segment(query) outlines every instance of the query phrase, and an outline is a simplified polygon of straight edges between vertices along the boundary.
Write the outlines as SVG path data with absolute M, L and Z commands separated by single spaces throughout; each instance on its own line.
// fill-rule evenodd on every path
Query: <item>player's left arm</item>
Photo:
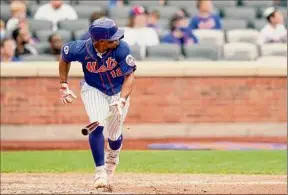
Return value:
M 134 72 L 131 72 L 131 73 L 127 75 L 124 77 L 124 81 L 121 92 L 120 98 L 124 98 L 126 101 L 127 99 L 130 95 L 133 89 L 134 77 L 135 77 Z
M 117 58 L 118 66 L 119 66 L 124 77 L 124 81 L 122 87 L 119 100 L 109 105 L 112 106 L 116 106 L 116 107 L 118 111 L 119 115 L 122 115 L 122 109 L 126 103 L 127 100 L 133 89 L 134 78 L 135 78 L 134 72 L 136 69 L 136 65 L 134 57 L 130 54 L 130 49 L 127 44 L 123 44 L 119 49 L 117 53 Z

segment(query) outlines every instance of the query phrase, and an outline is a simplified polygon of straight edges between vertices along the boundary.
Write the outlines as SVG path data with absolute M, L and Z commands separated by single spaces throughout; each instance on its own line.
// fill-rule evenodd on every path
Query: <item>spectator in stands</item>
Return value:
M 30 44 L 29 43 L 30 38 L 31 40 L 31 36 L 28 29 L 26 28 L 17 28 L 17 29 L 13 31 L 12 36 L 16 43 L 15 56 L 18 57 L 22 55 L 30 54 L 35 55 L 39 54 L 38 53 L 36 49 Z
M 260 32 L 257 42 L 259 45 L 267 43 L 287 42 L 287 30 L 284 25 L 283 22 L 283 16 L 281 12 L 275 8 L 274 7 L 270 7 L 265 10 L 263 15 L 267 20 L 268 23 L 266 24 Z
M 160 31 L 160 26 L 159 28 L 158 22 L 160 18 L 160 16 L 159 11 L 155 10 L 154 10 L 148 14 L 148 27 L 153 28 L 158 32 Z
M 6 34 L 5 23 L 3 20 L 0 20 L 0 40 L 3 40 L 4 39 Z
M 59 0 L 51 0 L 50 2 L 39 7 L 36 12 L 34 16 L 34 19 L 39 20 L 47 20 L 52 22 L 53 26 L 52 30 L 55 31 L 58 29 L 58 22 L 64 20 L 74 20 L 78 19 L 78 16 L 74 8 L 71 6 L 67 4 L 63 3 L 63 1 Z
M 184 8 L 179 9 L 176 13 L 178 15 L 188 18 L 190 18 L 190 16 L 186 9 Z
M 198 43 L 198 39 L 197 38 L 188 27 L 188 20 L 185 16 L 177 14 L 176 14 L 171 18 L 170 23 L 170 32 L 164 36 L 162 37 L 161 42 L 165 43 L 174 44 L 178 44 L 181 46 L 183 46 L 189 44 L 196 44 Z
M 109 5 L 110 9 L 112 7 L 118 7 L 119 5 L 119 7 L 124 5 L 125 4 L 124 0 L 109 0 Z
M 24 3 L 27 9 L 26 12 L 26 14 L 28 18 L 31 17 L 31 8 L 29 7 L 28 0 L 10 0 L 10 4 L 11 3 L 16 1 Z
M 50 42 L 50 47 L 49 54 L 54 55 L 58 61 L 59 60 L 60 60 L 61 49 L 63 45 L 63 41 L 60 35 L 53 33 L 55 34 L 50 35 L 48 39 L 49 44 Z
M 92 24 L 94 20 L 98 19 L 105 16 L 105 13 L 93 12 L 90 17 L 89 19 L 89 23 Z M 82 35 L 81 40 L 86 40 L 90 38 L 90 35 L 88 31 L 86 33 Z
M 220 16 L 214 13 L 213 12 L 213 5 L 211 0 L 198 0 L 197 3 L 197 8 L 199 11 L 197 16 L 192 17 L 191 21 L 190 22 L 190 29 L 220 29 L 222 28 Z
M 147 11 L 141 6 L 135 6 L 131 9 L 130 14 L 130 16 L 128 26 L 129 27 L 125 29 L 125 33 L 124 40 L 130 45 L 134 45 L 136 44 L 140 46 L 149 46 L 158 45 L 160 41 L 157 33 L 155 29 L 147 27 L 148 18 L 147 15 Z
M 13 39 L 5 38 L 1 41 L 1 56 L 0 61 L 2 62 L 6 62 L 19 61 L 21 60 L 17 57 L 15 57 L 15 43 Z
M 6 28 L 8 34 L 11 35 L 11 34 L 15 29 L 25 27 L 23 26 L 28 26 L 27 15 L 26 16 L 27 9 L 25 3 L 24 3 L 20 1 L 13 1 L 10 5 L 10 9 L 12 17 L 7 21 Z

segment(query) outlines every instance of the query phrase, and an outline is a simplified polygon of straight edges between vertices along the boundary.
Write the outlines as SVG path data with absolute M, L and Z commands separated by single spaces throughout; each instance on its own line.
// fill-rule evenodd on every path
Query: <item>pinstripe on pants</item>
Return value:
M 116 101 L 120 98 L 120 92 L 112 96 L 109 96 L 105 94 L 99 90 L 95 88 L 90 86 L 86 83 L 84 83 L 81 89 L 81 97 L 83 102 L 90 121 L 90 123 L 97 121 L 99 122 L 101 126 L 104 126 L 104 131 L 106 131 L 108 135 L 108 138 L 112 140 L 117 140 L 120 135 L 121 135 L 122 131 L 123 123 L 128 112 L 130 99 L 129 97 L 123 109 L 123 115 L 122 115 L 120 120 L 120 124 L 119 124 L 117 116 L 117 111 L 116 109 L 112 109 L 110 114 L 109 111 L 109 104 L 110 104 Z M 111 115 L 113 116 L 107 119 L 107 117 Z

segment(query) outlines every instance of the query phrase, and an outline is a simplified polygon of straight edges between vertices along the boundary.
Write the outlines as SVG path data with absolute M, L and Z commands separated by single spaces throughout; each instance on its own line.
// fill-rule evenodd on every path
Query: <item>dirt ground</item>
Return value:
M 93 173 L 89 174 L 77 174 L 73 173 L 67 174 L 31 174 L 27 173 L 23 174 L 9 174 L 1 173 L 1 194 L 83 194 L 104 194 L 102 193 L 113 194 L 287 194 L 287 176 L 281 176 L 225 175 L 205 175 L 175 174 L 116 174 L 112 182 L 110 187 L 104 190 L 97 190 L 93 188 Z M 27 150 L 80 149 L 89 149 L 87 141 L 30 142 L 20 141 L 1 141 L 1 150 Z M 191 140 L 187 139 L 141 140 L 126 140 L 124 144 L 124 149 L 137 149 L 146 150 L 148 144 L 158 142 L 163 143 L 179 141 L 183 142 L 200 141 L 241 141 L 255 142 L 255 140 L 263 142 L 271 142 L 271 140 L 263 138 L 255 138 L 250 140 L 240 138 L 234 139 L 230 138 L 222 139 L 204 138 L 206 139 L 195 139 Z M 272 140 L 275 142 L 280 143 L 287 141 L 286 138 Z
M 104 190 L 98 190 L 94 189 L 92 184 L 93 180 L 93 174 L 66 174 L 16 174 L 1 174 L 1 193 L 6 194 L 24 193 L 35 194 L 45 193 L 62 194 L 76 194 L 74 193 L 83 194 L 152 194 L 287 194 L 287 187 L 286 176 L 260 176 L 252 175 L 248 176 L 244 175 L 202 175 L 180 174 L 134 174 L 130 173 L 124 174 L 117 173 L 111 183 L 111 187 Z

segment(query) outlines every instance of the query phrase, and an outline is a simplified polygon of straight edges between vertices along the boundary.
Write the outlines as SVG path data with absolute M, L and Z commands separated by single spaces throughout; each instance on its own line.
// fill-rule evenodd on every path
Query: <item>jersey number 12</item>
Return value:
M 113 78 L 119 77 L 122 76 L 122 72 L 120 68 L 115 69 L 117 70 L 112 70 L 110 73 Z

